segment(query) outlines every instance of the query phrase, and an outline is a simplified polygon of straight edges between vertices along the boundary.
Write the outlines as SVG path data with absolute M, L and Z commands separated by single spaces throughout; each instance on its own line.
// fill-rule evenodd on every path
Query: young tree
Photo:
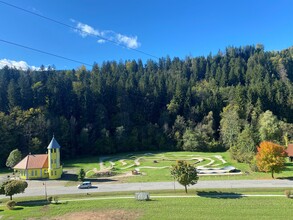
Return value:
M 85 177 L 86 173 L 85 173 L 84 169 L 81 168 L 78 173 L 78 180 L 83 181 Z
M 275 144 L 271 142 L 263 141 L 257 149 L 258 151 L 256 156 L 257 166 L 260 171 L 269 172 L 271 172 L 272 178 L 274 178 L 274 173 L 278 173 L 279 172 L 284 168 L 285 158 L 287 155 L 285 148 L 277 144 Z
M 279 141 L 281 138 L 281 134 L 280 123 L 277 118 L 271 111 L 267 110 L 267 111 L 263 113 L 260 115 L 258 125 L 259 123 L 259 132 L 261 141 Z
M 0 194 L 5 194 L 6 196 L 10 196 L 10 200 L 12 200 L 12 196 L 15 194 L 21 193 L 25 193 L 24 192 L 28 185 L 26 181 L 18 180 L 10 180 L 8 181 L 3 183 L 1 187 L 0 188 Z
M 223 142 L 227 149 L 231 148 L 237 141 L 241 128 L 241 123 L 238 112 L 239 108 L 239 106 L 230 104 L 224 108 L 223 107 L 223 112 L 219 115 L 221 115 L 220 128 L 220 135 Z
M 17 149 L 16 149 L 12 151 L 11 152 L 8 157 L 6 162 L 6 166 L 12 168 L 20 161 L 22 156 L 20 151 Z
M 250 163 L 252 159 L 253 159 L 255 155 L 257 142 L 256 141 L 257 138 L 254 136 L 256 136 L 251 125 L 246 125 L 244 129 L 239 135 L 237 141 L 234 146 L 229 149 L 231 155 L 233 159 L 237 160 L 239 162 Z
M 180 160 L 178 161 L 177 161 L 175 165 L 172 165 L 171 171 L 171 175 L 182 185 L 185 187 L 185 191 L 187 194 L 187 186 L 196 184 L 198 179 L 197 171 L 196 168 L 185 161 Z

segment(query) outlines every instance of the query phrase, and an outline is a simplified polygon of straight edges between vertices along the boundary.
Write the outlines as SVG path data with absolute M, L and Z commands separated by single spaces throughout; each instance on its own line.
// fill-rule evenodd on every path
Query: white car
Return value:
M 76 187 L 79 189 L 83 189 L 87 188 L 87 189 L 92 187 L 91 182 L 89 181 L 85 181 L 87 182 L 83 182 Z

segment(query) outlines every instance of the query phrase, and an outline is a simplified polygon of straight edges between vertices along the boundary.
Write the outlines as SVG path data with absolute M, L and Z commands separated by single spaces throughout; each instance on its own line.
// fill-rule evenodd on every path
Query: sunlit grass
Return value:
M 64 164 L 64 168 L 67 169 L 73 169 L 77 170 L 81 168 L 83 168 L 86 172 L 95 168 L 99 170 L 100 168 L 99 161 L 99 157 L 85 157 L 87 158 L 82 158 L 71 160 L 66 160 Z
M 204 153 L 202 152 L 143 152 L 141 153 L 135 153 L 129 154 L 129 153 L 110 155 L 104 157 L 103 163 L 105 168 L 109 168 L 112 166 L 110 161 L 115 163 L 114 168 L 115 173 L 118 175 L 137 169 L 144 175 L 126 177 L 120 180 L 124 182 L 137 182 L 160 181 L 171 181 L 173 180 L 170 174 L 170 168 L 172 164 L 175 164 L 177 159 L 184 159 L 196 166 L 206 166 L 211 168 L 228 166 L 231 165 L 242 171 L 242 175 L 235 175 L 223 176 L 219 175 L 207 176 L 201 176 L 200 180 L 229 180 L 236 179 L 234 180 L 251 179 L 271 179 L 270 173 L 252 172 L 248 164 L 239 163 L 231 159 L 229 152 Z M 90 171 L 86 177 L 91 177 L 94 173 L 94 169 L 99 172 L 100 168 L 100 157 L 88 157 L 69 161 L 65 161 L 65 169 L 77 169 L 83 168 L 86 172 Z M 275 174 L 276 178 L 293 178 L 293 164 L 288 162 L 284 171 L 279 174 Z M 225 164 L 215 156 L 221 156 L 226 162 Z M 193 158 L 201 158 L 204 160 L 200 162 Z M 136 159 L 141 165 L 134 164 Z M 207 166 L 212 160 L 215 162 Z M 121 160 L 122 160 L 127 164 L 122 164 Z M 153 168 L 143 168 L 145 167 L 155 167 Z
M 160 198 L 154 197 L 160 195 L 185 195 L 182 190 L 177 192 L 167 191 L 163 191 L 159 193 L 150 192 L 151 197 L 151 201 L 147 202 L 141 201 L 139 202 L 134 199 L 134 194 L 116 193 L 116 196 L 129 196 L 132 198 L 124 199 L 111 199 L 101 200 L 79 201 L 70 201 L 56 205 L 57 204 L 43 205 L 30 205 L 16 206 L 17 210 L 9 210 L 4 206 L 0 206 L 0 210 L 5 210 L 0 212 L 0 216 L 4 219 L 18 220 L 19 219 L 37 219 L 46 217 L 46 219 L 57 217 L 62 219 L 62 215 L 78 212 L 84 212 L 88 211 L 95 212 L 109 212 L 112 210 L 126 210 L 130 212 L 139 212 L 139 219 L 291 219 L 293 200 L 289 199 L 284 196 L 280 197 L 241 197 L 242 194 L 247 194 L 247 192 L 238 189 L 233 191 L 225 190 L 218 191 L 210 189 L 211 190 L 202 190 L 197 192 L 191 189 L 188 194 L 189 198 Z M 269 194 L 283 195 L 280 189 L 265 190 L 267 191 L 260 191 L 256 194 L 270 193 Z M 81 199 L 88 198 L 101 198 L 104 196 L 112 196 L 115 194 L 86 195 L 78 197 Z M 77 195 L 68 195 L 63 197 L 58 197 L 62 201 L 75 199 Z M 233 197 L 215 197 L 215 195 L 225 195 L 227 194 Z M 20 198 L 16 201 L 28 201 Z M 195 195 L 201 195 L 198 197 Z

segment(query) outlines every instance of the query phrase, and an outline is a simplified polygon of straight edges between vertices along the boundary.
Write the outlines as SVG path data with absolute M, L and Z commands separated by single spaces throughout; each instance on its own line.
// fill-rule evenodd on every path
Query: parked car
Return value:
M 83 182 L 77 186 L 79 190 L 80 189 L 91 188 L 92 186 L 90 181 L 85 181 L 87 182 Z

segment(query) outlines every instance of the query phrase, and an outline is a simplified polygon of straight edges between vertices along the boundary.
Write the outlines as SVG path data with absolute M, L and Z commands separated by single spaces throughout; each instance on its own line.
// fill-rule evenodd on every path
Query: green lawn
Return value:
M 233 198 L 212 198 L 213 192 L 196 192 L 201 197 L 194 197 L 195 193 L 191 191 L 188 195 L 193 197 L 187 198 L 154 198 L 149 201 L 137 201 L 133 198 L 123 199 L 112 199 L 81 201 L 71 201 L 57 205 L 53 204 L 47 205 L 34 205 L 26 204 L 16 207 L 18 210 L 8 210 L 0 204 L 0 218 L 13 220 L 24 219 L 49 219 L 58 216 L 61 220 L 63 215 L 68 215 L 77 216 L 81 211 L 83 216 L 94 213 L 99 214 L 103 213 L 107 216 L 114 214 L 118 215 L 123 213 L 127 219 L 291 219 L 293 200 L 285 197 L 238 197 L 242 192 L 218 192 L 218 194 L 230 194 L 236 196 Z M 274 190 L 270 194 L 274 193 L 278 194 L 283 192 Z M 180 192 L 175 195 L 185 195 Z M 77 196 L 72 195 L 71 199 Z M 60 200 L 67 199 L 60 197 Z M 165 193 L 170 195 L 170 191 Z M 115 217 L 119 220 L 119 215 Z M 133 196 L 132 193 L 127 196 Z M 77 197 L 82 199 L 82 196 Z M 153 194 L 151 192 L 151 199 Z M 120 193 L 118 196 L 122 196 Z M 99 196 L 94 196 L 98 198 Z
M 208 153 L 198 152 L 155 152 L 149 153 L 141 152 L 143 153 L 123 154 L 116 154 L 103 157 L 103 166 L 107 168 L 111 167 L 111 162 L 115 164 L 113 169 L 117 175 L 128 173 L 137 168 L 144 175 L 130 176 L 124 178 L 120 178 L 120 181 L 125 182 L 137 182 L 160 181 L 172 181 L 172 177 L 170 175 L 170 166 L 176 162 L 176 160 L 182 159 L 194 164 L 197 166 L 205 166 L 211 164 L 206 167 L 217 168 L 215 167 L 233 166 L 242 171 L 243 175 L 223 176 L 218 175 L 216 176 L 202 176 L 200 180 L 207 180 L 256 179 L 271 179 L 271 173 L 252 172 L 247 164 L 239 163 L 231 159 L 229 152 Z M 99 166 L 100 158 L 98 157 L 89 157 L 69 161 L 65 161 L 65 169 L 73 169 L 77 170 L 83 168 L 87 173 L 87 177 L 90 177 L 94 174 L 93 169 L 100 170 L 100 164 Z M 279 174 L 275 174 L 275 178 L 293 178 L 293 163 L 288 162 L 284 171 Z M 214 156 L 221 156 L 227 163 L 223 164 L 221 160 Z M 195 158 L 202 158 L 203 161 L 196 160 Z M 140 163 L 139 165 L 135 164 L 135 161 Z M 156 167 L 154 168 L 148 168 L 146 167 Z M 124 163 L 121 162 L 122 159 Z
M 93 171 L 92 170 L 96 168 L 97 169 L 99 170 L 100 168 L 99 161 L 99 157 L 89 157 L 85 158 L 81 158 L 72 160 L 66 160 L 64 164 L 64 170 L 70 170 L 76 173 L 82 168 L 87 172 L 87 175 L 91 174 L 92 176 L 93 172 Z M 92 172 L 90 172 L 91 170 Z

